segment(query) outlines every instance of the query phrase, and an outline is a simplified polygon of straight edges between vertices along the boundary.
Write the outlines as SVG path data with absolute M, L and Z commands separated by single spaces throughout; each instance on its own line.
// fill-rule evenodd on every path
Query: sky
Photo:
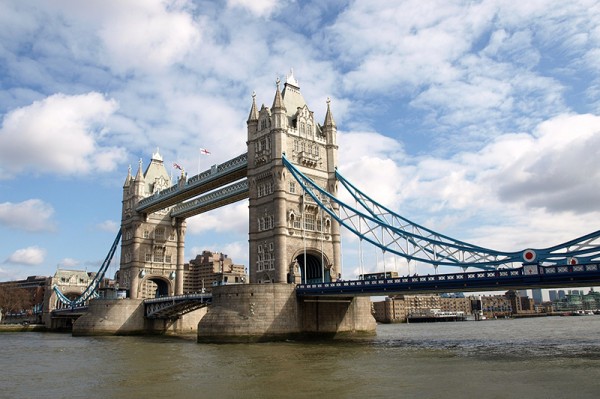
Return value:
M 193 174 L 246 152 L 246 122 L 255 91 L 258 104 L 272 105 L 277 78 L 284 79 L 292 68 L 308 106 L 322 124 L 329 99 L 338 130 L 339 171 L 363 191 L 411 220 L 452 237 L 497 250 L 514 251 L 552 246 L 600 229 L 600 2 L 587 0 L 555 1 L 549 0 L 411 1 L 356 0 L 352 1 L 234 0 L 222 1 L 160 0 L 47 0 L 8 0 L 0 2 L 0 282 L 35 275 L 53 275 L 57 268 L 96 271 L 104 259 L 120 225 L 122 189 L 130 165 L 135 173 L 141 158 L 145 169 L 157 147 L 169 168 L 174 161 Z M 239 264 L 248 264 L 248 202 L 241 202 L 187 220 L 186 260 L 205 250 L 224 252 Z M 356 240 L 344 233 L 343 275 L 349 279 L 364 271 L 382 270 L 381 250 L 362 248 L 366 262 L 360 265 Z M 402 273 L 407 271 L 404 260 L 395 258 L 384 261 Z M 210 149 L 211 156 L 200 156 L 200 148 Z M 420 265 L 420 273 L 429 273 L 428 266 Z M 119 266 L 115 258 L 109 274 Z

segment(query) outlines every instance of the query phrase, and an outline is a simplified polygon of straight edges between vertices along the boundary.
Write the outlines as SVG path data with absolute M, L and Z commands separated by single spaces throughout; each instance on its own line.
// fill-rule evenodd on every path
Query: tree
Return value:
M 18 287 L 17 283 L 0 284 L 0 308 L 5 316 L 8 313 L 17 313 L 25 310 L 29 310 L 32 306 L 32 299 L 30 293 L 26 289 Z

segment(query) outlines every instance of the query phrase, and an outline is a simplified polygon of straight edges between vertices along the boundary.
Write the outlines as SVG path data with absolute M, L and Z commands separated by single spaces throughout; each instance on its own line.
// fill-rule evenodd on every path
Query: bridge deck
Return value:
M 137 212 L 152 213 L 168 207 L 223 186 L 229 184 L 246 177 L 247 173 L 247 152 L 235 158 L 213 167 L 197 175 L 191 177 L 181 186 L 176 184 L 170 187 L 140 201 L 136 209 Z
M 165 297 L 149 299 L 144 300 L 145 312 L 145 317 L 150 318 L 159 318 L 163 319 L 168 318 L 175 318 L 208 305 L 212 302 L 212 294 L 208 293 L 199 293 L 195 294 L 189 294 Z
M 590 285 L 597 285 L 600 281 L 600 264 L 595 263 L 577 265 L 541 266 L 533 265 L 515 269 L 500 269 L 496 271 L 481 271 L 461 273 L 420 276 L 411 276 L 367 281 L 363 280 L 349 281 L 341 281 L 329 283 L 303 284 L 297 285 L 297 296 L 327 296 L 334 297 L 390 295 L 399 294 L 411 294 L 457 292 L 489 291 L 532 288 L 545 288 L 578 287 Z

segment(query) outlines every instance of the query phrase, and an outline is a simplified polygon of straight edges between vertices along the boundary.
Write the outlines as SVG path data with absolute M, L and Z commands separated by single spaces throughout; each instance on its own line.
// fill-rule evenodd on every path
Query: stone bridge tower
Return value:
M 322 188 L 335 195 L 337 188 L 335 169 L 337 162 L 336 127 L 328 101 L 324 125 L 316 122 L 302 95 L 297 81 L 291 72 L 281 90 L 279 78 L 271 109 L 264 105 L 258 110 L 254 96 L 247 124 L 249 200 L 249 259 L 250 283 L 290 283 L 334 281 L 339 277 L 341 269 L 340 238 L 339 225 L 309 197 L 282 163 L 282 154 Z
M 122 235 L 120 268 L 117 279 L 120 289 L 127 289 L 129 298 L 138 299 L 150 298 L 159 295 L 170 295 L 181 293 L 182 285 L 182 273 L 175 273 L 183 266 L 183 251 L 185 228 L 185 220 L 172 219 L 169 214 L 170 207 L 150 214 L 138 213 L 135 210 L 140 200 L 171 186 L 171 180 L 163 163 L 163 159 L 158 151 L 152 155 L 150 163 L 143 174 L 141 161 L 136 175 L 132 176 L 130 170 L 123 186 L 122 217 L 121 225 Z M 184 178 L 183 174 L 180 180 Z

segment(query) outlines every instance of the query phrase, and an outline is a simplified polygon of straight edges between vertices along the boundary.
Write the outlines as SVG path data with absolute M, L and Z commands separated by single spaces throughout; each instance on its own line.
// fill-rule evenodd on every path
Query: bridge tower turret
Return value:
M 140 299 L 157 295 L 164 295 L 173 294 L 175 289 L 176 265 L 178 257 L 178 244 L 177 236 L 185 231 L 185 220 L 174 226 L 169 215 L 169 208 L 150 214 L 139 214 L 135 210 L 140 200 L 159 191 L 171 186 L 171 181 L 158 150 L 152 154 L 151 162 L 142 174 L 142 162 L 140 161 L 136 175 L 132 177 L 130 168 L 123 187 L 122 214 L 121 226 L 122 234 L 120 269 L 117 277 L 119 288 L 128 290 L 128 296 L 134 299 Z
M 254 283 L 289 283 L 335 281 L 341 272 L 340 237 L 339 226 L 310 199 L 281 162 L 283 154 L 304 173 L 334 195 L 337 190 L 335 171 L 337 161 L 336 128 L 328 101 L 324 126 L 315 122 L 313 112 L 308 107 L 300 91 L 300 86 L 291 71 L 281 91 L 278 78 L 273 104 L 270 109 L 263 104 L 258 112 L 254 94 L 250 113 L 247 123 L 248 131 L 249 231 L 250 281 Z

